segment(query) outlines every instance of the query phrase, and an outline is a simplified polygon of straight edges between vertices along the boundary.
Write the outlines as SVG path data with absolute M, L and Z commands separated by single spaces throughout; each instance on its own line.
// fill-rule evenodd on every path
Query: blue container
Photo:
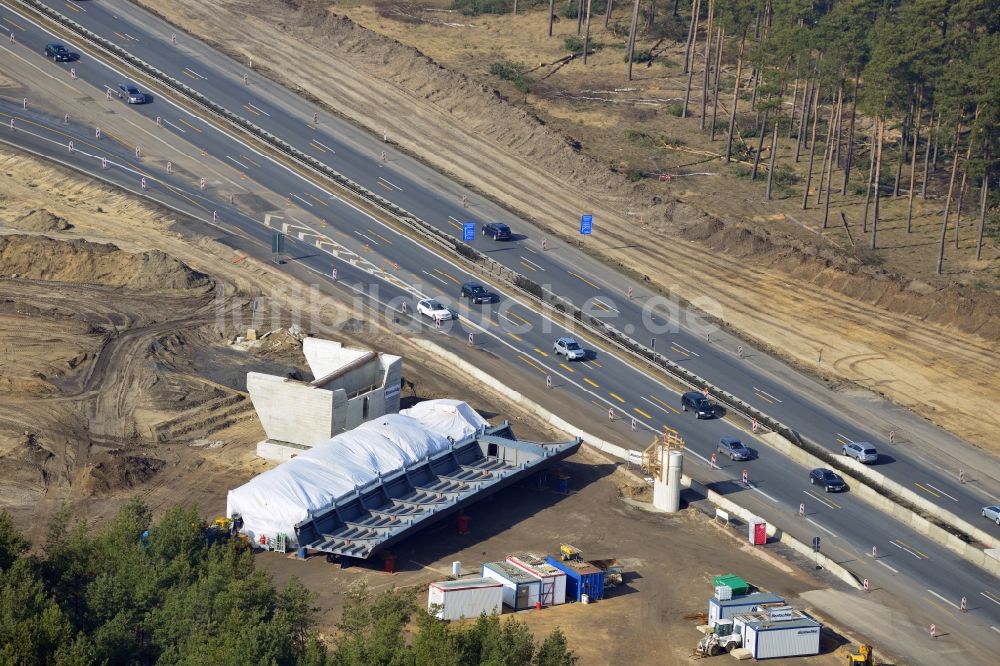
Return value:
M 568 478 L 559 478 L 557 486 L 557 491 L 562 494 L 569 494 L 569 482 Z
M 557 557 L 548 556 L 546 561 L 567 574 L 566 593 L 566 599 L 580 601 L 585 593 L 590 601 L 596 601 L 602 599 L 604 595 L 605 572 L 588 562 L 578 561 L 562 561 Z
M 306 554 L 306 548 L 304 547 L 299 547 L 297 550 L 297 555 L 298 559 L 302 559 L 302 560 L 306 559 L 307 555 Z

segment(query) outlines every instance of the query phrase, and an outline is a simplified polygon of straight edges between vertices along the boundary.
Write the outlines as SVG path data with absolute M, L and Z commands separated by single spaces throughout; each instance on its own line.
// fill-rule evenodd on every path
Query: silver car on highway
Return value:
M 851 442 L 842 446 L 842 451 L 843 455 L 855 458 L 859 462 L 869 464 L 877 463 L 878 455 L 874 446 L 867 442 Z
M 993 521 L 1000 527 L 1000 506 L 994 505 L 990 505 L 992 506 L 987 506 L 982 509 L 982 515 L 983 517 Z

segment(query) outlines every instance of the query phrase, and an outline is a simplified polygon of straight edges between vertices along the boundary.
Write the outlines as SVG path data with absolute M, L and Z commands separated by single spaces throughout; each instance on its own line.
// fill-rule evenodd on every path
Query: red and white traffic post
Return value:
M 756 433 L 758 431 L 759 425 L 757 419 L 754 417 L 752 420 L 752 432 Z
M 406 314 L 408 309 L 407 303 L 408 302 L 404 301 L 401 304 L 401 309 L 403 314 Z
M 101 157 L 101 161 L 102 169 L 106 169 L 107 167 L 107 160 L 105 157 Z
M 610 407 L 608 411 L 608 415 L 609 419 L 613 421 L 615 418 L 615 412 L 613 407 Z
M 873 559 L 877 559 L 877 546 L 875 545 L 873 545 L 872 550 L 872 555 Z
M 895 434 L 895 430 L 890 430 L 889 433 L 889 441 L 890 443 L 894 443 Z
M 10 126 L 11 130 L 14 130 L 15 128 L 15 119 L 13 118 L 11 118 L 10 122 Z
M 71 68 L 70 70 L 70 74 L 72 79 L 77 79 L 77 74 L 75 68 Z
M 68 114 L 64 114 L 64 124 L 68 125 L 69 123 L 69 114 L 67 113 Z
M 462 198 L 462 202 L 463 208 L 467 208 L 468 206 L 468 196 L 463 194 Z
M 552 379 L 551 375 L 546 375 L 546 387 L 549 389 L 553 388 L 552 387 Z
M 936 636 L 936 626 L 935 624 L 931 624 L 929 630 L 929 631 L 931 638 L 935 638 Z
M 435 328 L 438 330 L 440 330 L 441 326 L 441 319 L 437 318 L 435 318 Z
M 627 298 L 632 301 L 633 295 L 633 288 L 629 287 L 627 291 Z
M 243 81 L 245 85 L 248 85 L 248 75 L 244 73 L 243 76 Z
M 631 418 L 631 431 L 636 433 L 637 429 L 637 422 L 635 418 Z
M 217 211 L 213 211 L 212 216 L 212 220 L 213 222 L 217 222 L 218 217 L 217 215 Z
M 546 239 L 543 238 L 541 241 L 541 248 L 544 252 L 547 248 L 547 243 Z
M 206 179 L 202 176 L 199 180 L 199 189 L 203 191 L 205 188 L 206 183 Z
M 743 469 L 742 474 L 742 482 L 744 486 L 748 486 L 749 484 L 748 470 L 747 469 Z
M 710 468 L 715 469 L 717 468 L 717 455 L 718 454 L 714 453 L 710 455 Z
M 967 603 L 967 596 L 962 596 L 960 602 L 960 609 L 962 613 L 967 612 L 968 608 Z
M 870 588 L 869 579 L 865 578 L 863 580 L 863 588 L 865 592 L 869 592 Z
M 156 125 L 158 128 L 162 128 L 162 119 L 160 116 L 156 116 Z
M 73 141 L 69 141 L 68 144 L 68 151 L 71 155 L 72 154 L 74 150 L 74 146 Z
M 146 191 L 147 187 L 147 181 L 145 177 L 142 177 L 140 180 L 141 189 Z
M 709 389 L 706 385 L 706 387 L 704 387 L 702 392 L 703 392 L 704 397 L 707 398 L 709 397 Z
M 107 88 L 106 95 L 108 100 L 110 101 L 112 98 L 112 92 L 110 88 Z
M 474 334 L 470 332 L 468 335 L 468 342 L 469 346 L 474 346 L 475 342 L 474 341 Z
M 23 98 L 23 109 L 26 110 L 27 106 L 27 98 Z
M 141 154 L 141 146 L 137 145 L 135 149 L 135 156 L 136 158 L 140 158 Z
M 737 353 L 739 358 L 743 358 L 743 349 L 742 345 L 738 345 L 737 348 Z
M 799 508 L 799 516 L 805 516 L 805 505 L 804 503 L 800 503 Z
M 176 34 L 172 34 L 171 37 L 171 43 L 172 45 L 176 45 Z
M 173 162 L 169 161 L 166 164 L 166 170 L 167 174 L 171 174 L 172 172 L 172 163 Z
M 960 469 L 959 472 L 959 479 L 961 484 L 963 484 L 966 482 L 966 478 L 964 469 Z
M 337 280 L 338 278 L 338 270 L 335 266 L 333 269 L 332 267 L 331 275 L 333 280 Z
M 101 130 L 99 127 L 95 128 L 95 139 L 99 140 L 101 137 Z

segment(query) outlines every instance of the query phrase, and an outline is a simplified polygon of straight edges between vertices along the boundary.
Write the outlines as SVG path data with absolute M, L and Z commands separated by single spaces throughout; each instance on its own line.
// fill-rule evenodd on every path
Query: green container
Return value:
M 712 580 L 715 587 L 722 586 L 726 586 L 730 587 L 734 596 L 744 595 L 749 593 L 750 586 L 744 579 L 734 574 L 726 574 L 722 575 L 714 576 Z

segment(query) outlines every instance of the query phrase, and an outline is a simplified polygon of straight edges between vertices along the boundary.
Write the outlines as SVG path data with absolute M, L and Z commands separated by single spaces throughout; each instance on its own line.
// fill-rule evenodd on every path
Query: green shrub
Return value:
M 451 8 L 460 12 L 461 14 L 469 16 L 478 16 L 484 14 L 504 14 L 509 13 L 512 9 L 512 0 L 453 0 Z
M 642 147 L 652 147 L 656 144 L 654 138 L 647 133 L 640 131 L 629 129 L 625 131 L 625 137 L 629 142 Z
M 517 63 L 508 61 L 497 62 L 492 64 L 490 70 L 491 74 L 512 83 L 516 88 L 522 92 L 527 93 L 529 89 L 529 81 L 525 75 L 526 65 L 523 63 Z
M 578 52 L 583 50 L 583 39 L 574 35 L 564 38 L 564 45 L 567 50 L 571 52 Z
M 743 138 L 756 138 L 758 135 L 758 127 L 748 127 L 739 130 L 739 136 Z
M 803 179 L 789 166 L 784 164 L 776 166 L 772 179 L 772 184 L 781 187 L 789 187 L 799 183 Z
M 645 177 L 645 173 L 641 170 L 637 169 L 629 169 L 626 173 L 627 179 L 631 182 L 637 182 L 641 180 Z
M 738 178 L 749 179 L 752 173 L 752 169 L 746 165 L 740 164 L 736 164 L 733 168 L 733 174 Z
M 653 61 L 654 57 L 649 50 L 642 51 L 633 51 L 633 63 L 645 63 Z M 628 61 L 628 56 L 627 51 L 624 58 L 625 63 Z
M 676 117 L 682 117 L 684 111 L 684 107 L 682 103 L 674 103 L 667 106 L 666 111 L 670 114 Z
M 656 59 L 659 65 L 669 68 L 673 68 L 678 66 L 678 63 L 668 58 L 660 57 Z

